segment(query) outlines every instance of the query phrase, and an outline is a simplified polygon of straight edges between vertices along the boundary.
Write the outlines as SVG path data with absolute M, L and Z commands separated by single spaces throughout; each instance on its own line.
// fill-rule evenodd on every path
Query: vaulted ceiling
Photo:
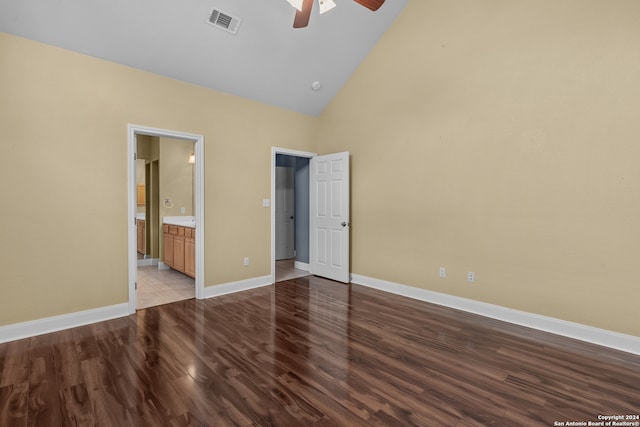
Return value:
M 318 15 L 318 4 L 314 6 L 308 27 L 300 29 L 292 28 L 295 9 L 285 0 L 0 0 L 0 31 L 27 38 L 224 92 L 311 115 L 319 115 L 341 88 L 378 40 L 410 0 L 387 0 L 376 13 L 350 0 L 335 0 L 337 7 L 322 15 Z M 214 8 L 241 20 L 236 35 L 208 23 L 210 13 Z M 314 81 L 322 85 L 318 91 L 312 89 Z

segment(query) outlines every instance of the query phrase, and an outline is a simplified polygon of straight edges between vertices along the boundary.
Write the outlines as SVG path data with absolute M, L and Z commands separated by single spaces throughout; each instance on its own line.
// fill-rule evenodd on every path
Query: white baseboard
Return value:
M 272 285 L 273 283 L 270 274 L 266 276 L 258 277 L 224 284 L 206 287 L 204 289 L 204 298 L 210 298 L 233 293 L 252 289 L 265 286 Z
M 12 341 L 67 329 L 116 318 L 129 316 L 129 307 L 128 303 L 124 303 L 116 305 L 67 314 L 4 326 L 0 326 L 0 343 Z
M 623 334 L 554 318 L 507 308 L 500 306 L 413 287 L 355 274 L 352 274 L 352 283 L 361 285 L 403 296 L 452 308 L 523 326 L 635 354 L 640 355 L 640 337 Z M 128 303 L 115 305 L 15 324 L 0 327 L 0 343 L 7 342 L 122 317 L 130 315 Z M 205 288 L 205 299 L 265 286 L 272 285 L 271 276 L 264 276 Z
M 156 266 L 160 263 L 158 258 L 144 258 L 146 259 L 141 259 L 137 260 L 137 265 L 138 267 L 147 266 Z
M 640 337 L 632 336 L 554 318 L 507 308 L 500 306 L 413 287 L 359 275 L 352 274 L 352 283 L 369 287 L 399 295 L 456 309 L 515 324 L 571 338 L 627 352 L 640 355 Z
M 297 269 L 305 271 L 310 272 L 310 264 L 297 261 L 294 261 L 294 268 Z
M 0 326 L 0 343 L 12 341 L 58 331 L 130 315 L 128 302 L 121 304 L 57 316 L 4 326 Z M 269 275 L 205 288 L 205 298 L 209 298 L 242 291 L 273 284 Z M 158 268 L 167 267 L 165 263 L 161 263 Z

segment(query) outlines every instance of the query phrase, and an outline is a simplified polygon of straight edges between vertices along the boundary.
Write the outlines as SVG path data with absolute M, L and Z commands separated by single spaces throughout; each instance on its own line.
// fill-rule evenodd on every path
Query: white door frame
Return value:
M 154 128 L 132 124 L 128 124 L 128 253 L 128 273 L 129 295 L 128 309 L 130 314 L 134 314 L 136 310 L 137 298 L 136 292 L 137 270 L 137 247 L 136 243 L 137 233 L 135 221 L 136 207 L 136 155 L 137 135 L 143 135 L 163 137 L 186 140 L 194 142 L 195 166 L 195 182 L 194 186 L 195 202 L 195 242 L 196 248 L 195 271 L 195 298 L 204 299 L 204 136 L 176 131 Z
M 275 283 L 275 219 L 275 181 L 276 155 L 280 154 L 306 158 L 312 158 L 317 156 L 316 153 L 287 149 L 286 148 L 272 147 L 271 154 L 271 197 L 270 201 L 271 209 L 271 283 Z

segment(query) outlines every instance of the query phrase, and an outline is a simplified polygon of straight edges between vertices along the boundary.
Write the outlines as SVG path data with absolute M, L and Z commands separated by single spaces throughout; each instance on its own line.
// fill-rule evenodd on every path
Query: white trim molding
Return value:
M 129 316 L 129 307 L 128 303 L 120 304 L 67 314 L 29 321 L 0 327 L 0 343 L 12 341 L 63 330 L 112 319 Z
M 269 275 L 223 284 L 206 287 L 204 289 L 204 298 L 211 298 L 234 293 L 271 285 L 274 283 L 271 279 L 271 275 Z
M 352 283 L 427 302 L 507 322 L 603 346 L 635 354 L 640 355 L 640 337 L 633 336 L 554 318 L 512 309 L 500 306 L 409 286 L 355 274 L 352 274 Z
M 294 261 L 294 269 L 297 269 L 302 270 L 308 272 L 310 272 L 310 264 L 297 261 Z
M 138 259 L 137 262 L 137 267 L 146 266 L 156 266 L 160 263 L 158 258 L 146 258 L 144 259 Z

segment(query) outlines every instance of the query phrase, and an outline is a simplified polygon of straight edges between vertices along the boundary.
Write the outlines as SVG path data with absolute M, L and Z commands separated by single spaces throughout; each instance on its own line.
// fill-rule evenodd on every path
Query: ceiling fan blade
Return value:
M 308 25 L 314 0 L 303 0 L 302 9 L 301 11 L 296 10 L 296 13 L 294 21 L 293 28 L 302 28 Z
M 381 7 L 385 0 L 353 0 L 355 1 L 363 6 L 364 6 L 373 11 L 377 10 Z

